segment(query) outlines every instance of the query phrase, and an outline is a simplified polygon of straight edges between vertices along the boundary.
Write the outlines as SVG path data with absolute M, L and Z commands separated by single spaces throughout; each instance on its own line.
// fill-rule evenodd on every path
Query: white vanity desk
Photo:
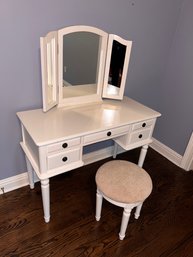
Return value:
M 34 188 L 33 175 L 33 170 L 35 171 L 41 182 L 43 204 L 45 221 L 49 223 L 50 217 L 50 205 L 49 178 L 54 176 L 84 165 L 83 147 L 87 145 L 109 139 L 112 139 L 126 150 L 128 150 L 143 146 L 139 160 L 139 165 L 142 166 L 144 161 L 148 145 L 152 140 L 151 138 L 156 119 L 161 114 L 126 97 L 122 101 L 110 100 L 105 100 L 100 103 L 92 104 L 71 108 L 54 108 L 47 113 L 43 113 L 42 109 L 21 112 L 17 113 L 22 125 L 22 140 L 21 144 L 26 156 L 30 187 Z
M 50 202 L 49 179 L 54 176 L 74 169 L 84 165 L 83 147 L 95 143 L 109 139 L 113 139 L 115 143 L 114 154 L 115 158 L 118 144 L 124 149 L 129 150 L 142 146 L 138 164 L 142 166 L 144 161 L 148 146 L 152 139 L 151 139 L 156 119 L 161 114 L 151 109 L 146 107 L 127 97 L 123 97 L 132 44 L 132 42 L 113 34 L 109 34 L 104 31 L 94 27 L 78 25 L 65 28 L 55 31 L 49 33 L 40 39 L 41 51 L 42 86 L 43 98 L 43 109 L 27 111 L 17 113 L 22 126 L 22 140 L 21 145 L 25 153 L 30 187 L 34 188 L 34 181 L 33 174 L 36 173 L 41 182 L 42 196 L 45 222 L 49 222 L 50 218 Z

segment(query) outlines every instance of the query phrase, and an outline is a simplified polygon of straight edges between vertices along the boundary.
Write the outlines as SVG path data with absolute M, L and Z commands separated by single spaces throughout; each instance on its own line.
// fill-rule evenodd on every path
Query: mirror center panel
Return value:
M 100 48 L 100 37 L 94 33 L 86 32 L 76 32 L 68 34 L 63 36 L 63 98 L 95 94 L 97 93 L 97 81 L 98 71 L 99 57 L 98 52 L 100 51 L 99 46 Z
M 48 33 L 46 37 L 41 37 L 41 55 L 42 77 L 43 107 L 43 111 L 47 111 L 56 105 L 59 107 L 71 106 L 81 104 L 97 102 L 101 102 L 102 98 L 123 99 L 124 92 L 132 42 L 125 40 L 118 36 L 111 34 L 109 35 L 104 31 L 94 27 L 79 25 L 81 26 L 72 26 Z

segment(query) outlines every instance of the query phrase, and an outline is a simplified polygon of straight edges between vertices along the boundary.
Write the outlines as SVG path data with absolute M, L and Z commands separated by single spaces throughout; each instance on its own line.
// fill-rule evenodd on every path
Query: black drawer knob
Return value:
M 63 143 L 62 147 L 65 148 L 69 147 L 68 146 L 68 144 L 67 143 Z
M 143 135 L 141 134 L 137 137 L 142 138 Z
M 62 160 L 64 162 L 65 162 L 69 159 L 67 157 L 63 157 Z
M 146 127 L 146 123 L 144 122 L 142 125 L 142 127 Z
M 112 133 L 109 131 L 108 133 L 107 131 L 107 136 L 111 136 Z

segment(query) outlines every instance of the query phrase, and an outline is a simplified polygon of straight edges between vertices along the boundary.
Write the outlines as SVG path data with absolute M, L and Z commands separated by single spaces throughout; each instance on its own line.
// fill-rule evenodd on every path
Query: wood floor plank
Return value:
M 42 208 L 40 184 L 37 183 L 34 190 L 30 190 L 28 186 L 5 194 L 0 196 L 0 257 L 26 257 L 30 256 L 43 257 L 51 256 L 56 257 L 86 257 L 84 256 L 94 257 L 193 257 L 193 171 L 187 172 L 179 168 L 157 153 L 150 148 L 145 162 L 144 167 L 153 179 L 153 190 L 151 195 L 145 202 L 139 219 L 135 220 L 132 214 L 128 227 L 125 239 L 121 242 L 118 237 L 122 215 L 122 208 L 114 206 L 104 200 L 101 219 L 98 223 L 95 219 L 95 193 L 96 189 L 95 180 L 95 174 L 99 166 L 110 159 L 105 160 L 89 165 L 80 168 L 65 174 L 55 177 L 50 180 L 51 195 L 51 221 L 47 225 L 44 221 Z M 139 150 L 135 150 L 119 155 L 117 159 L 122 159 L 137 162 Z

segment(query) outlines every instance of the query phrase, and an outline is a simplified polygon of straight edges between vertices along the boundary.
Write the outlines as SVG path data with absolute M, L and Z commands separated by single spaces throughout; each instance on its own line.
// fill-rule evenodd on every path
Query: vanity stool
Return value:
M 119 236 L 120 240 L 124 239 L 131 211 L 136 206 L 135 216 L 136 220 L 139 217 L 142 205 L 144 201 L 150 194 L 152 190 L 152 181 L 149 175 L 145 170 L 133 163 L 127 161 L 121 160 L 114 160 L 106 163 L 101 166 L 98 170 L 96 174 L 97 193 L 96 194 L 96 220 L 99 221 L 101 216 L 102 203 L 103 197 L 108 201 L 113 204 L 120 207 L 124 208 L 121 225 Z

